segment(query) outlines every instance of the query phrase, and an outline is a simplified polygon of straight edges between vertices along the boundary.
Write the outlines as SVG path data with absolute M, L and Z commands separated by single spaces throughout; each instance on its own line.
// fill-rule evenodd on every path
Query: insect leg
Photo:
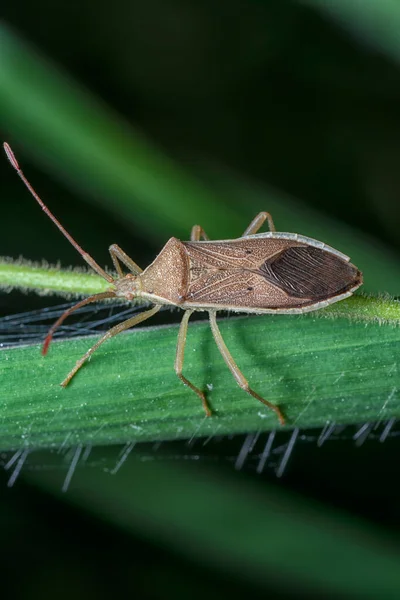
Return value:
M 111 291 L 97 294 L 90 296 L 79 302 L 74 305 L 65 311 L 59 318 L 52 326 L 48 332 L 48 333 L 43 344 L 42 352 L 43 356 L 47 354 L 48 348 L 52 340 L 55 331 L 62 323 L 68 316 L 76 310 L 90 303 L 100 301 L 109 298 L 115 298 L 115 292 Z
M 216 343 L 220 352 L 237 383 L 242 389 L 264 404 L 276 413 L 280 423 L 285 426 L 285 419 L 280 409 L 275 405 L 264 399 L 250 388 L 247 380 L 243 375 L 232 357 L 223 339 L 217 324 L 215 311 L 209 311 L 210 325 Z
M 61 383 L 63 387 L 67 386 L 70 381 L 85 362 L 104 342 L 125 330 L 130 328 L 140 323 L 153 316 L 161 307 L 161 305 L 156 305 L 151 309 L 135 316 L 113 327 L 98 340 L 77 362 L 75 366 Z
M 198 225 L 194 225 L 192 228 L 191 235 L 191 241 L 198 241 L 202 238 L 208 242 L 209 238 L 202 227 Z
M 142 270 L 117 244 L 113 244 L 109 247 L 109 251 L 115 268 L 119 276 L 120 277 L 124 277 L 121 267 L 118 261 L 122 262 L 130 271 L 136 275 L 142 274 Z
M 271 214 L 265 211 L 258 214 L 252 221 L 243 234 L 242 238 L 243 237 L 257 233 L 267 219 L 268 222 L 269 230 L 275 232 L 276 230 Z
M 206 399 L 205 394 L 182 375 L 183 364 L 184 360 L 184 352 L 187 334 L 188 322 L 191 315 L 194 311 L 190 310 L 186 310 L 182 319 L 179 331 L 174 369 L 177 375 L 186 386 L 190 387 L 199 397 L 201 399 L 204 410 L 207 416 L 211 416 L 211 410 Z

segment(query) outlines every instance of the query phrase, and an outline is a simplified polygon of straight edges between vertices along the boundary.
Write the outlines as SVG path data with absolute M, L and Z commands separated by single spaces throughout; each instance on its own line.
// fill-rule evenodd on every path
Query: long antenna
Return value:
M 26 178 L 12 150 L 8 143 L 4 142 L 3 145 L 5 152 L 9 161 L 25 185 L 47 216 L 49 217 L 71 244 L 80 254 L 85 261 L 102 277 L 110 283 L 114 283 L 114 278 L 103 270 L 90 255 L 84 251 L 81 247 L 66 230 L 47 207 Z

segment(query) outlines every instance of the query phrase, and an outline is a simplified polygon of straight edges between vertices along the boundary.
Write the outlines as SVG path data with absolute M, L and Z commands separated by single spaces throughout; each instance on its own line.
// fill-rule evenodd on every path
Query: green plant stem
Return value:
M 6 258 L 0 258 L 0 290 L 20 289 L 24 291 L 31 291 L 41 294 L 55 294 L 65 296 L 82 296 L 100 293 L 109 289 L 110 284 L 94 273 L 88 270 L 63 270 L 55 266 L 41 265 L 35 264 L 22 260 L 16 261 Z M 343 317 L 353 320 L 391 324 L 396 325 L 400 324 L 400 302 L 387 295 L 373 296 L 357 295 L 318 311 L 312 314 L 319 317 Z
M 4 258 L 0 258 L 0 288 L 7 291 L 11 289 L 19 289 L 25 292 L 32 291 L 41 294 L 55 294 L 65 296 L 81 296 L 90 295 L 106 291 L 110 286 L 110 284 L 93 272 L 86 269 L 76 270 L 62 270 L 56 266 L 51 266 L 44 264 L 37 264 L 22 260 L 13 261 L 12 259 Z

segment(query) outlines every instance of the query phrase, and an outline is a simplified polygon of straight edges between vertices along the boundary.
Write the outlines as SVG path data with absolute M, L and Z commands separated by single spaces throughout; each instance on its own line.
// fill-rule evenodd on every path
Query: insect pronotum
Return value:
M 298 314 L 316 310 L 348 297 L 362 284 L 362 273 L 349 262 L 349 257 L 319 241 L 298 234 L 277 232 L 269 212 L 260 212 L 249 225 L 240 238 L 231 240 L 210 241 L 201 226 L 195 225 L 192 229 L 190 242 L 183 242 L 175 238 L 170 239 L 153 262 L 144 271 L 115 243 L 108 248 L 117 276 L 112 276 L 99 266 L 93 258 L 83 250 L 48 209 L 24 175 L 9 145 L 4 142 L 4 148 L 10 162 L 27 188 L 44 211 L 92 269 L 111 284 L 108 291 L 90 296 L 65 311 L 50 329 L 44 342 L 42 353 L 46 354 L 55 331 L 72 312 L 89 303 L 108 298 L 123 298 L 129 300 L 139 297 L 152 303 L 154 307 L 111 328 L 80 358 L 61 384 L 64 388 L 91 355 L 107 340 L 121 332 L 142 322 L 154 315 L 164 305 L 172 305 L 183 309 L 184 313 L 179 330 L 175 361 L 175 372 L 182 382 L 196 393 L 201 400 L 206 415 L 210 417 L 211 411 L 205 394 L 183 375 L 184 352 L 189 318 L 194 311 L 208 311 L 212 333 L 223 358 L 239 386 L 249 394 L 275 412 L 281 424 L 286 424 L 280 408 L 262 397 L 252 389 L 231 355 L 222 337 L 216 321 L 216 311 L 223 310 L 246 313 Z M 257 233 L 266 220 L 269 226 L 269 232 Z M 131 272 L 124 275 L 121 263 Z

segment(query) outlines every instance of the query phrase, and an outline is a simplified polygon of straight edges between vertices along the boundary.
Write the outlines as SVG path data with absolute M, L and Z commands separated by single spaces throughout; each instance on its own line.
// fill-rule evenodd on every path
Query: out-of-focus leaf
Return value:
M 112 479 L 99 468 L 77 468 L 65 499 L 128 531 L 168 547 L 187 558 L 251 583 L 292 593 L 336 597 L 397 599 L 400 593 L 399 549 L 389 537 L 372 525 L 343 513 L 335 512 L 264 483 L 263 487 L 252 484 L 249 480 L 221 472 L 204 471 L 191 464 L 189 468 L 168 462 L 142 462 L 133 456 Z M 25 473 L 29 480 L 56 495 L 60 492 L 60 471 L 47 468 Z M 44 460 L 47 465 L 60 462 L 54 454 Z M 39 454 L 37 463 L 43 462 Z

